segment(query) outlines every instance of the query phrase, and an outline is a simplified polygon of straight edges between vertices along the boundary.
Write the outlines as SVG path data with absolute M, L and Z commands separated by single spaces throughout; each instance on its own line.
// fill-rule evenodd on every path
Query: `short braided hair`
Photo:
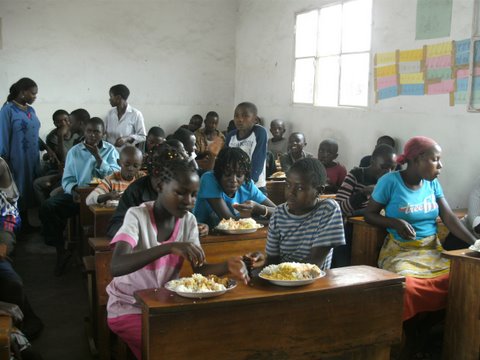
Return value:
M 293 164 L 288 171 L 287 175 L 292 172 L 295 172 L 302 175 L 306 179 L 308 180 L 313 187 L 318 188 L 325 185 L 327 179 L 327 175 L 326 170 L 324 166 L 318 159 L 312 158 L 303 158 L 293 163 Z
M 156 178 L 163 182 L 167 183 L 176 178 L 179 178 L 182 174 L 189 173 L 197 173 L 194 167 L 184 155 L 175 148 L 167 144 L 163 143 L 155 146 L 148 152 L 147 169 L 149 176 Z
M 216 159 L 214 167 L 214 174 L 218 182 L 220 182 L 222 177 L 225 172 L 230 171 L 234 171 L 238 169 L 245 172 L 245 182 L 249 182 L 251 178 L 251 164 L 249 156 L 242 149 L 238 148 L 223 148 L 219 153 Z

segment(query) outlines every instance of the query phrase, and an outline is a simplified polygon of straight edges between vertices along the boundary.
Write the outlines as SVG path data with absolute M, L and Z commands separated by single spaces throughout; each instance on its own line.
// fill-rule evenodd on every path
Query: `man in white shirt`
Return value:
M 117 150 L 121 148 L 127 143 L 134 145 L 146 140 L 146 134 L 144 120 L 142 113 L 128 104 L 127 100 L 130 93 L 129 89 L 123 84 L 119 84 L 111 87 L 109 93 L 110 97 L 109 101 L 112 108 L 108 113 L 105 120 L 106 140 L 110 143 L 117 147 Z

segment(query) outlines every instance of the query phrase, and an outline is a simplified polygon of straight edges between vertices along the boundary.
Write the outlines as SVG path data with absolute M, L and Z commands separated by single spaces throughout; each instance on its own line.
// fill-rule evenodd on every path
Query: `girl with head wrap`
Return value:
M 416 344 L 410 340 L 423 338 L 418 333 L 420 318 L 425 318 L 425 313 L 443 310 L 446 306 L 449 272 L 449 261 L 440 255 L 443 249 L 438 239 L 436 218 L 440 216 L 443 222 L 451 232 L 468 243 L 475 243 L 475 238 L 461 223 L 453 213 L 444 196 L 442 188 L 437 178 L 442 168 L 440 146 L 432 139 L 421 136 L 411 138 L 405 145 L 404 151 L 396 160 L 401 164 L 407 164 L 407 169 L 387 174 L 380 179 L 373 192 L 365 213 L 366 222 L 387 228 L 388 234 L 380 253 L 378 263 L 379 267 L 406 276 L 406 288 L 404 298 L 404 311 L 403 316 L 405 332 L 407 337 L 406 351 L 418 351 L 421 344 Z M 380 215 L 381 209 L 385 209 L 385 216 Z

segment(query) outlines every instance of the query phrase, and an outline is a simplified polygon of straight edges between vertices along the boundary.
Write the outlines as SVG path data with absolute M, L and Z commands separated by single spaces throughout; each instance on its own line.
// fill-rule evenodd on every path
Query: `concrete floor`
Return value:
M 56 257 L 54 248 L 45 245 L 41 236 L 38 232 L 18 237 L 15 261 L 15 267 L 23 280 L 27 295 L 34 310 L 43 321 L 45 326 L 40 336 L 32 342 L 33 348 L 42 355 L 45 360 L 85 360 L 94 359 L 89 350 L 85 329 L 85 318 L 88 314 L 88 303 L 86 283 L 79 260 L 73 261 L 69 264 L 66 274 L 61 277 L 54 276 L 53 271 Z

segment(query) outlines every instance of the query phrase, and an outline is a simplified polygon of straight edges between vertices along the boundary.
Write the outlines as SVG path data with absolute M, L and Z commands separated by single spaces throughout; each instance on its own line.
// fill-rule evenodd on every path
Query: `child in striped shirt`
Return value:
M 260 253 L 247 254 L 244 259 L 254 268 L 258 268 L 264 265 L 276 264 L 284 262 L 299 262 L 316 264 L 323 269 L 329 269 L 331 264 L 332 249 L 337 246 L 345 244 L 343 225 L 341 212 L 338 204 L 332 199 L 320 199 L 319 196 L 322 192 L 326 181 L 326 170 L 319 160 L 312 158 L 305 158 L 297 161 L 292 165 L 287 174 L 285 195 L 287 202 L 277 207 L 270 220 L 266 249 L 266 260 Z
M 396 156 L 394 150 L 390 145 L 382 144 L 376 147 L 371 156 L 371 164 L 367 167 L 361 167 L 352 169 L 347 175 L 336 195 L 336 200 L 339 204 L 343 214 L 345 217 L 349 216 L 362 215 L 363 211 L 366 207 L 369 199 L 374 187 L 379 179 L 385 174 L 395 170 L 396 166 Z
M 88 206 L 106 203 L 107 201 L 114 200 L 119 200 L 124 190 L 133 182 L 144 175 L 144 173 L 140 171 L 143 161 L 143 156 L 141 151 L 137 148 L 133 146 L 125 146 L 121 151 L 118 163 L 122 170 L 116 172 L 102 180 L 98 186 L 90 193 L 86 199 L 86 203 Z

